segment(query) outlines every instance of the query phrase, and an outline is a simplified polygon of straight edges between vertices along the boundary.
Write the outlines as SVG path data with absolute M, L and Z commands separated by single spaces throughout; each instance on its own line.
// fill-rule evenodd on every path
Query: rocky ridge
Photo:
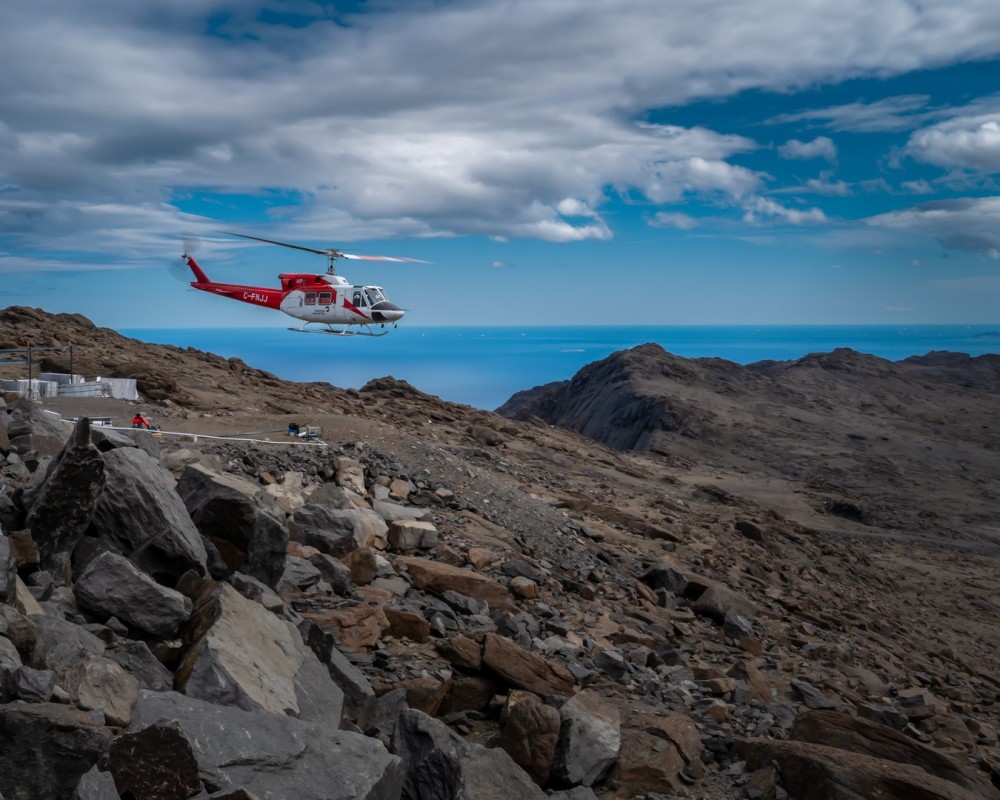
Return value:
M 533 418 L 520 422 L 441 401 L 386 377 L 356 392 L 287 383 L 213 356 L 132 342 L 74 317 L 11 308 L 0 314 L 0 338 L 90 336 L 81 356 L 105 372 L 140 361 L 176 383 L 153 401 L 170 428 L 221 432 L 311 415 L 323 424 L 329 447 L 293 451 L 260 445 L 116 435 L 79 422 L 73 431 L 37 405 L 9 396 L 0 417 L 0 528 L 0 794 L 5 797 L 369 797 L 373 798 L 606 797 L 995 797 L 998 756 L 994 556 L 987 550 L 947 546 L 948 538 L 864 537 L 864 525 L 834 514 L 842 529 L 832 532 L 798 521 L 716 451 L 707 470 L 698 469 L 684 435 L 644 452 L 619 452 Z

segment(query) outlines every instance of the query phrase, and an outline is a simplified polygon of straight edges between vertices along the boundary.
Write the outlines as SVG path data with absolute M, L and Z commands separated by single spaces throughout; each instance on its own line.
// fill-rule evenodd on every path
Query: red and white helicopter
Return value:
M 374 327 L 384 328 L 390 323 L 394 328 L 405 312 L 387 299 L 382 288 L 374 285 L 353 285 L 334 271 L 337 259 L 364 260 L 415 263 L 426 263 L 416 259 L 349 254 L 334 248 L 318 249 L 237 233 L 225 232 L 230 235 L 327 256 L 328 266 L 326 274 L 304 273 L 280 273 L 281 289 L 212 282 L 189 252 L 181 257 L 197 279 L 189 284 L 196 289 L 251 304 L 279 310 L 305 323 L 301 328 L 288 328 L 295 332 L 322 333 L 346 336 L 352 335 L 383 336 L 389 331 L 374 331 Z M 321 326 L 312 329 L 309 325 Z

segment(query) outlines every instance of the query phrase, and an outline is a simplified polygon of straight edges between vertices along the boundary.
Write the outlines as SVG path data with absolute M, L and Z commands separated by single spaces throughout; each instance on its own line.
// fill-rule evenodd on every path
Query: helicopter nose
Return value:
M 376 322 L 396 322 L 404 316 L 404 311 L 394 304 L 387 301 L 381 301 L 372 306 L 372 319 Z

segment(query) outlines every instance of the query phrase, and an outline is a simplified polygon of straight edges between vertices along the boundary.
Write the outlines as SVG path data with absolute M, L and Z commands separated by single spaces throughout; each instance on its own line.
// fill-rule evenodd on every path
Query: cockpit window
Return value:
M 372 304 L 384 301 L 386 299 L 382 291 L 379 287 L 366 287 L 367 294 Z
M 360 307 L 368 304 L 364 293 L 361 289 L 356 289 L 353 293 L 353 305 L 356 307 Z

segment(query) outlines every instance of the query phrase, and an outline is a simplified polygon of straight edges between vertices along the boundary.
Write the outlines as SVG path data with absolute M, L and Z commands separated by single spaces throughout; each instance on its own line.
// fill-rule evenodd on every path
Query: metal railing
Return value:
M 69 373 L 73 375 L 73 344 L 68 345 L 50 346 L 39 347 L 31 345 L 21 348 L 12 348 L 0 349 L 0 367 L 9 366 L 28 366 L 28 380 L 32 380 L 33 364 L 33 355 L 40 352 L 69 351 Z M 18 355 L 24 355 L 17 359 Z

